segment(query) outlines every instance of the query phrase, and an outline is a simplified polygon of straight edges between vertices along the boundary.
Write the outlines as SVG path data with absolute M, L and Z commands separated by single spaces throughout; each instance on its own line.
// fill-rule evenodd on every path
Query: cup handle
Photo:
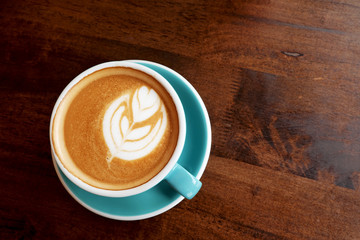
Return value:
M 202 185 L 202 183 L 184 168 L 180 165 L 176 163 L 176 164 L 171 171 L 166 177 L 165 180 L 178 192 L 183 196 L 188 199 L 192 199 L 198 192 L 200 189 Z

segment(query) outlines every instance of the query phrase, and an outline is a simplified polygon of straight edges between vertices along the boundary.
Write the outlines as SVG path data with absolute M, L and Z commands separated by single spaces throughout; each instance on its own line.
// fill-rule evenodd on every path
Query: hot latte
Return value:
M 69 90 L 60 104 L 53 119 L 52 140 L 55 152 L 66 169 L 71 173 L 86 183 L 98 188 L 113 190 L 122 190 L 138 186 L 150 180 L 167 164 L 172 155 L 177 144 L 179 132 L 179 125 L 176 107 L 166 89 L 153 77 L 141 71 L 125 67 L 110 67 L 95 72 L 85 77 Z

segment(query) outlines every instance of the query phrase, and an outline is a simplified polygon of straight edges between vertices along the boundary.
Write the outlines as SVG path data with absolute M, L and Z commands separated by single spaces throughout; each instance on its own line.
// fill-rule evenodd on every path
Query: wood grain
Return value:
M 0 195 L 0 239 L 283 239 L 360 239 L 360 70 L 360 3 L 354 0 L 314 1 L 305 0 L 287 1 L 258 0 L 254 1 L 112 1 L 37 1 L 5 0 L 0 3 Z M 145 59 L 163 64 L 182 74 L 197 90 L 203 99 L 210 115 L 213 137 L 211 156 L 202 180 L 203 188 L 193 200 L 183 202 L 162 215 L 141 221 L 125 222 L 110 220 L 88 211 L 71 198 L 59 182 L 51 162 L 48 129 L 52 108 L 59 94 L 69 81 L 85 69 L 101 62 L 125 59 Z

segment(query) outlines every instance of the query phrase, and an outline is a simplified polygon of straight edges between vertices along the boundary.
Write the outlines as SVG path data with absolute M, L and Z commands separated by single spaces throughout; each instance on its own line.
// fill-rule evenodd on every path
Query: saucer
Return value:
M 137 220 L 144 219 L 158 215 L 172 208 L 182 201 L 185 198 L 177 192 L 166 182 L 162 181 L 154 187 L 142 193 L 128 197 L 115 198 L 96 195 L 88 192 L 80 188 L 69 180 L 62 172 L 57 165 L 55 161 L 53 161 L 58 176 L 64 187 L 73 198 L 83 206 L 89 210 L 99 215 L 109 218 L 119 220 Z M 199 95 L 189 82 L 179 74 L 173 70 L 160 64 L 148 61 L 138 60 L 130 60 L 130 62 L 134 62 L 150 68 L 162 75 L 172 86 L 176 91 L 182 102 L 185 111 L 187 130 L 185 144 L 178 163 L 199 179 L 201 178 L 207 164 L 210 152 L 211 144 L 211 131 L 210 122 L 207 111 L 203 102 Z

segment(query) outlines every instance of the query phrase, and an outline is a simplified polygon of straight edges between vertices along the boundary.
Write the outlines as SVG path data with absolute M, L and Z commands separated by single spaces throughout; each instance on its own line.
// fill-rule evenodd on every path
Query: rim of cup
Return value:
M 176 92 L 169 82 L 161 75 L 155 71 L 143 65 L 132 62 L 126 61 L 114 61 L 102 63 L 94 66 L 84 71 L 74 78 L 64 89 L 59 96 L 55 104 L 51 115 L 49 132 L 50 136 L 50 142 L 52 155 L 62 172 L 74 183 L 81 188 L 89 192 L 99 195 L 109 197 L 123 197 L 135 195 L 147 191 L 162 181 L 173 168 L 177 162 L 182 152 L 184 146 L 186 133 L 186 122 L 184 110 L 180 99 Z M 176 147 L 169 161 L 161 171 L 148 181 L 140 185 L 133 188 L 120 190 L 111 190 L 94 187 L 86 183 L 76 176 L 70 173 L 64 166 L 57 155 L 54 149 L 52 137 L 53 120 L 60 104 L 70 89 L 77 83 L 90 74 L 99 70 L 109 68 L 111 67 L 129 67 L 143 72 L 155 78 L 167 91 L 170 95 L 176 107 L 179 123 L 179 134 Z

